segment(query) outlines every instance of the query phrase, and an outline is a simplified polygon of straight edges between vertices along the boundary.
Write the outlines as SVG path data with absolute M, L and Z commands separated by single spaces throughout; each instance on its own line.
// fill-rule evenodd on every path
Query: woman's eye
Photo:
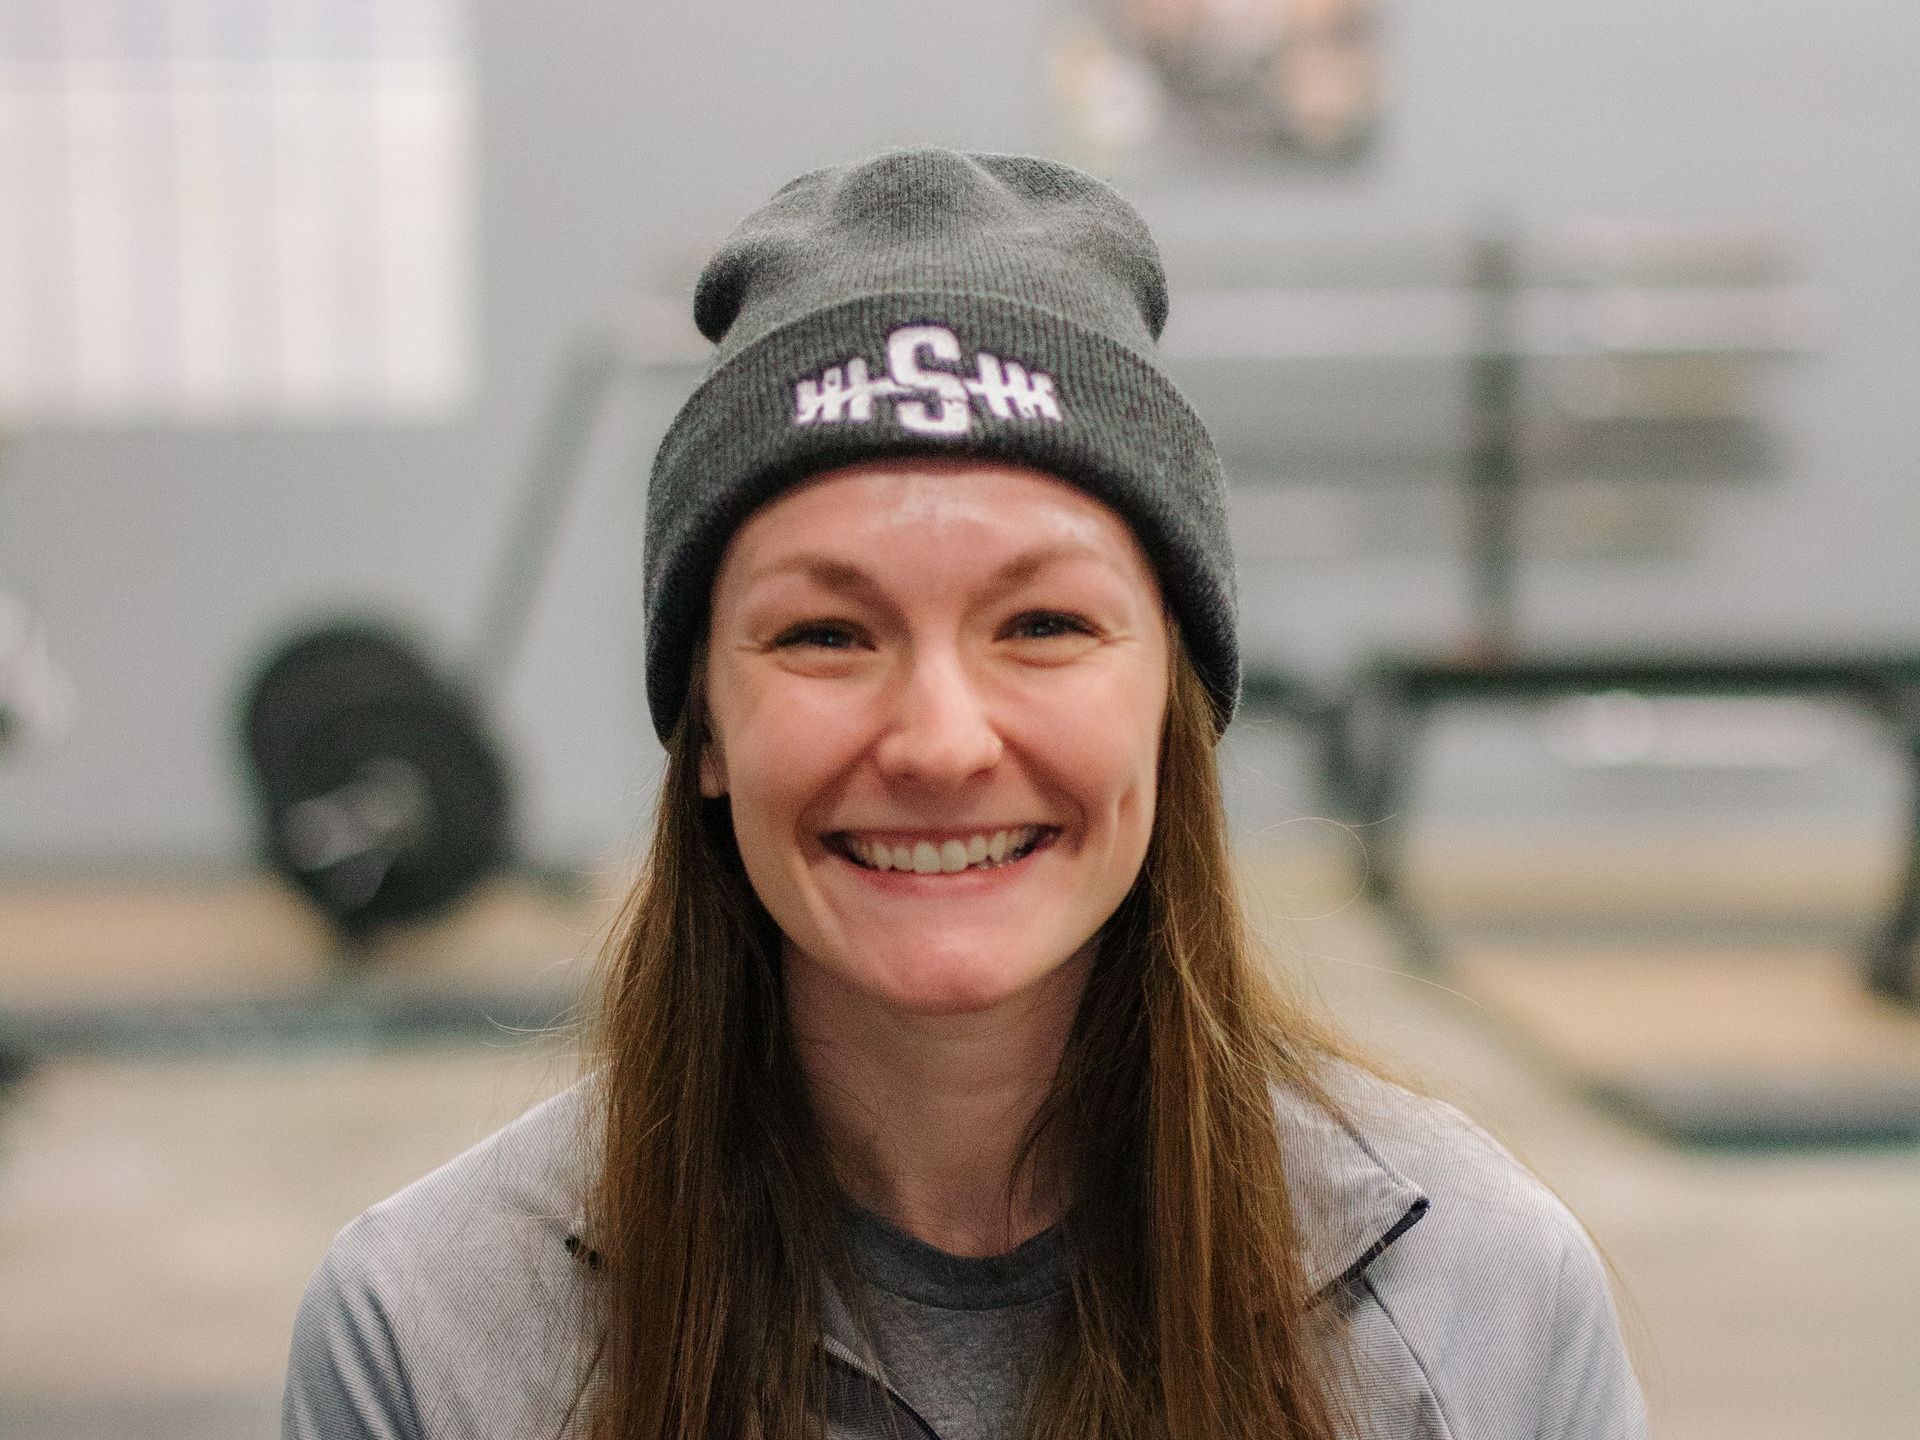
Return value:
M 1068 635 L 1090 635 L 1094 633 L 1092 626 L 1080 617 L 1062 612 L 1036 611 L 1020 615 L 1010 623 L 1009 632 L 1014 638 L 1029 639 L 1045 639 Z
M 774 645 L 778 648 L 852 649 L 859 638 L 852 626 L 838 622 L 808 622 L 790 627 L 775 638 Z

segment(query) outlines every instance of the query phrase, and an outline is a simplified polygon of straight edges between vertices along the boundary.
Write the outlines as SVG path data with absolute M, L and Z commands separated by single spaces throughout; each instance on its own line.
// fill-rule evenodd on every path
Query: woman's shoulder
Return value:
M 576 1222 L 591 1158 L 592 1080 L 580 1081 L 538 1103 L 510 1123 L 370 1209 L 360 1219 L 366 1228 L 404 1237 L 413 1248 L 432 1243 L 437 1235 L 446 1243 L 469 1246 L 479 1240 L 504 1238 L 504 1230 L 525 1230 L 530 1222 L 552 1221 L 564 1225 Z
M 1336 1061 L 1323 1070 L 1324 1084 L 1340 1111 L 1341 1125 L 1375 1164 L 1412 1184 L 1434 1204 L 1460 1205 L 1509 1218 L 1516 1226 L 1557 1234 L 1585 1235 L 1578 1221 L 1551 1189 L 1504 1145 L 1455 1104 L 1408 1087 L 1350 1062 Z
M 1348 1261 L 1336 1273 L 1354 1275 L 1387 1253 L 1450 1252 L 1467 1243 L 1495 1245 L 1512 1262 L 1528 1255 L 1555 1261 L 1569 1248 L 1592 1249 L 1585 1228 L 1553 1191 L 1493 1136 L 1458 1107 L 1345 1061 L 1330 1061 L 1319 1073 L 1331 1111 L 1293 1091 L 1278 1091 L 1283 1141 L 1294 1201 L 1310 1243 L 1338 1217 L 1363 1214 L 1377 1235 L 1318 1236 Z M 1403 1234 L 1419 1242 L 1400 1246 Z
M 486 1283 L 497 1284 L 500 1273 L 528 1266 L 544 1271 L 555 1255 L 568 1256 L 567 1241 L 577 1233 L 590 1166 L 591 1081 L 582 1081 L 533 1106 L 512 1122 L 361 1214 L 338 1233 L 328 1250 L 327 1265 L 375 1284 L 403 1281 L 415 1295 L 457 1288 L 462 1278 L 486 1273 Z
M 489 1435 L 535 1434 L 526 1425 L 564 1405 L 576 1370 L 564 1362 L 577 1343 L 581 1277 L 587 1270 L 574 1253 L 589 1156 L 590 1091 L 585 1081 L 537 1105 L 517 1120 L 351 1221 L 335 1236 L 308 1286 L 295 1321 L 284 1406 L 284 1435 L 340 1434 L 331 1417 L 376 1412 L 393 1435 Z
M 1382 1398 L 1403 1392 L 1405 1405 L 1436 1412 L 1446 1434 L 1468 1436 L 1525 1433 L 1611 1437 L 1644 1434 L 1640 1395 L 1622 1342 L 1605 1267 L 1583 1224 L 1547 1185 L 1461 1109 L 1342 1061 L 1322 1075 L 1337 1116 L 1298 1098 L 1283 1102 L 1283 1119 L 1297 1119 L 1305 1139 L 1289 1143 L 1290 1179 L 1309 1257 L 1326 1231 L 1328 1207 L 1358 1208 L 1372 1216 L 1370 1232 L 1348 1233 L 1321 1266 L 1344 1296 L 1365 1363 Z

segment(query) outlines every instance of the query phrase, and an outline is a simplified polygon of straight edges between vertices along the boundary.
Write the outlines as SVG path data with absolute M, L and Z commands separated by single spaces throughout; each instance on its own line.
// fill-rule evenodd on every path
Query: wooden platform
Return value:
M 1450 966 L 1454 981 L 1497 1016 L 1527 1048 L 1570 1076 L 1590 1093 L 1660 1131 L 1693 1143 L 1746 1145 L 1920 1141 L 1920 1014 L 1868 996 L 1859 985 L 1856 963 L 1844 949 L 1722 947 L 1705 941 L 1683 946 L 1458 946 Z
M 573 894 L 511 876 L 496 880 L 433 923 L 393 930 L 369 950 L 346 951 L 302 900 L 263 875 L 0 888 L 0 1044 L 38 1055 L 221 1050 L 399 1039 L 500 1028 L 543 1028 L 565 1020 L 588 982 L 615 905 L 611 885 Z
M 1872 996 L 1862 987 L 1857 946 L 1896 880 L 1896 848 L 1873 835 L 1812 845 L 1752 834 L 1721 837 L 1544 839 L 1535 845 L 1507 837 L 1415 836 L 1407 857 L 1407 885 L 1442 958 L 1431 979 L 1466 996 L 1509 1046 L 1646 1130 L 1690 1144 L 1757 1147 L 1920 1143 L 1920 1014 Z M 1246 867 L 1258 907 L 1271 915 L 1312 917 L 1365 906 L 1350 872 L 1263 854 Z

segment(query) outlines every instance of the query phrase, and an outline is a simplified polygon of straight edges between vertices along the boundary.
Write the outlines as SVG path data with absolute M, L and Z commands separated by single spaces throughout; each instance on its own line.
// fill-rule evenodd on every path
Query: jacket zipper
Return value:
M 877 1375 L 835 1339 L 827 1337 L 822 1341 L 829 1359 L 837 1362 L 863 1379 L 881 1386 L 891 1405 L 910 1420 L 924 1440 L 940 1440 L 938 1434 L 910 1403 L 895 1390 L 883 1376 Z

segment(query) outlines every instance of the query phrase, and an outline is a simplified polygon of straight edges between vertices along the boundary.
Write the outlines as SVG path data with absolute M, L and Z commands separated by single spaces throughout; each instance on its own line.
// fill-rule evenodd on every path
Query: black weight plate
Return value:
M 415 646 L 370 622 L 342 621 L 320 626 L 287 640 L 260 665 L 245 692 L 243 725 L 248 753 L 257 775 L 264 777 L 277 773 L 298 748 L 309 725 L 343 707 L 377 703 L 432 703 L 444 690 L 427 659 Z
M 315 626 L 283 643 L 258 667 L 244 697 L 241 721 L 268 862 L 308 896 L 343 930 L 356 937 L 384 923 L 425 917 L 451 903 L 506 858 L 511 797 L 505 769 L 474 709 L 454 687 L 441 682 L 420 649 L 374 622 L 338 621 Z M 390 844 L 372 841 L 383 827 L 341 824 L 338 862 L 294 855 L 288 832 L 303 802 L 340 793 L 384 768 L 400 767 L 424 824 Z
M 298 747 L 262 786 L 267 813 L 267 844 L 272 864 L 350 933 L 363 933 L 382 924 L 425 917 L 449 905 L 505 859 L 509 832 L 510 792 L 502 762 L 463 706 L 444 698 L 403 704 L 371 703 L 343 706 L 308 722 Z M 336 792 L 380 765 L 396 763 L 417 775 L 425 804 L 422 832 L 397 849 L 368 859 L 313 869 L 304 868 L 288 848 L 286 817 L 302 801 Z

